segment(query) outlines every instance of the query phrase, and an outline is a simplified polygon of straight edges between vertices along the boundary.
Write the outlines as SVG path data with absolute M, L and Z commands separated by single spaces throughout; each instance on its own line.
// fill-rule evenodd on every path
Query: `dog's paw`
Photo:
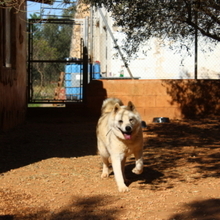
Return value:
M 140 169 L 140 170 L 135 167 L 132 171 L 134 173 L 138 175 L 142 173 L 143 171 L 143 169 Z
M 109 174 L 107 173 L 102 173 L 101 176 L 102 180 L 104 178 L 108 178 L 109 176 Z
M 118 191 L 121 192 L 125 192 L 129 191 L 129 188 L 125 185 L 118 187 Z

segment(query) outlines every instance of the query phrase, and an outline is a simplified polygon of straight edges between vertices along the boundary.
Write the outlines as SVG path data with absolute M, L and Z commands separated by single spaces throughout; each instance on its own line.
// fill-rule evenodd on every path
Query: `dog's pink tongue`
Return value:
M 129 134 L 124 134 L 125 139 L 131 139 L 131 135 Z

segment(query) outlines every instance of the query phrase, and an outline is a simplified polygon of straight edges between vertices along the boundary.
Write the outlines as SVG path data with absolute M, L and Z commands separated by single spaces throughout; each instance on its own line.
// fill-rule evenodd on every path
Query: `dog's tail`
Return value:
M 123 106 L 123 103 L 120 99 L 116 98 L 107 98 L 109 99 L 105 99 L 103 102 L 101 110 L 101 114 L 105 114 L 111 112 L 116 103 L 117 103 L 121 106 Z

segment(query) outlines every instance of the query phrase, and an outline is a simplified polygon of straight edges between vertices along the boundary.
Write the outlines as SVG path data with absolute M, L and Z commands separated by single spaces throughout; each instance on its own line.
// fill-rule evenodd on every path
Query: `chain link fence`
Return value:
M 178 42 L 170 41 L 165 39 L 153 38 L 146 42 L 140 49 L 134 58 L 132 58 L 128 64 L 128 68 L 126 68 L 126 64 L 123 59 L 123 52 L 121 48 L 124 39 L 124 35 L 118 28 L 114 27 L 112 19 L 106 11 L 96 10 L 90 17 L 90 54 L 93 59 L 93 62 L 100 62 L 101 74 L 103 78 L 131 78 L 131 73 L 134 78 L 145 79 L 220 79 L 220 43 L 207 43 L 201 35 L 197 37 L 197 42 L 193 41 L 189 47 L 183 46 L 189 42 Z
M 29 102 L 59 102 L 82 101 L 83 73 L 83 65 L 82 52 L 83 42 L 80 37 L 80 42 L 75 43 L 79 54 L 79 58 L 75 58 L 69 57 L 72 44 L 72 37 L 75 33 L 74 27 L 80 25 L 70 19 L 29 19 L 29 32 L 28 55 L 29 58 L 28 67 Z

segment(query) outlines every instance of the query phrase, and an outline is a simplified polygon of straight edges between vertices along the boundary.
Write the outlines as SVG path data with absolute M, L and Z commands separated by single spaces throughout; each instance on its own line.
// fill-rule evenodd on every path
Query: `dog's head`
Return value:
M 123 139 L 128 140 L 132 139 L 139 130 L 141 127 L 141 121 L 139 113 L 136 111 L 135 107 L 132 102 L 129 101 L 127 106 L 120 106 L 117 102 L 115 105 L 111 113 L 114 118 L 113 122 L 112 120 L 113 126 L 113 130 L 116 135 L 120 138 Z

